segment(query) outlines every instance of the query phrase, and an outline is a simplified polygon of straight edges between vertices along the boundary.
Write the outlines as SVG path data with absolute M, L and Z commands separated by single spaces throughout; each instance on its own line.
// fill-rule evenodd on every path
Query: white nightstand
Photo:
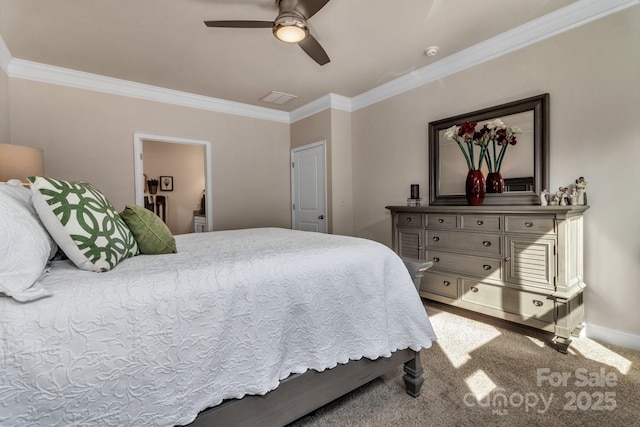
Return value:
M 199 233 L 208 231 L 207 228 L 207 223 L 205 214 L 198 213 L 194 212 L 194 232 Z

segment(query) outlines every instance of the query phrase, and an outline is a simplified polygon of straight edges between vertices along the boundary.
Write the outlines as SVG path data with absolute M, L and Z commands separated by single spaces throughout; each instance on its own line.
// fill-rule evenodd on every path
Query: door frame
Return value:
M 211 161 L 211 145 L 210 141 L 164 136 L 153 135 L 141 133 L 134 133 L 133 137 L 134 147 L 134 172 L 135 203 L 139 206 L 144 206 L 144 186 L 143 149 L 143 141 L 170 143 L 188 145 L 199 145 L 204 147 L 205 151 L 204 157 L 205 177 L 205 196 L 207 231 L 213 231 L 213 216 L 212 211 L 213 207 L 212 198 L 212 193 L 213 183 Z
M 294 205 L 295 201 L 295 173 L 293 163 L 294 155 L 296 152 L 321 146 L 323 150 L 324 164 L 322 165 L 324 172 L 324 185 L 325 227 L 325 234 L 329 234 L 329 229 L 330 219 L 328 205 L 328 188 L 327 181 L 328 183 L 327 170 L 327 157 L 326 140 L 322 140 L 320 141 L 292 148 L 290 152 L 291 189 L 291 228 L 295 230 L 295 221 L 296 221 Z

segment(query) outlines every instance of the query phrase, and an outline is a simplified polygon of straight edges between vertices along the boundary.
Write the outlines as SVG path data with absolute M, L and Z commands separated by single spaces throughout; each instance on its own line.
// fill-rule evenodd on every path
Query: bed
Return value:
M 364 239 L 275 228 L 261 228 L 174 236 L 177 253 L 129 256 L 104 273 L 82 270 L 69 259 L 48 261 L 48 271 L 36 284 L 46 294 L 25 302 L 6 295 L 0 298 L 0 425 L 24 426 L 37 425 L 163 426 L 180 425 L 256 425 L 283 425 L 403 363 L 408 393 L 418 395 L 422 383 L 419 350 L 429 348 L 435 336 L 408 271 L 399 257 L 384 245 Z

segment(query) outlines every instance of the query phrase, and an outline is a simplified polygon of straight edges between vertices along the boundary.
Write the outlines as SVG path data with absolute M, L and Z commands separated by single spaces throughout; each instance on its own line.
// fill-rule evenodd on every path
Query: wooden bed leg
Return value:
M 406 374 L 403 377 L 405 384 L 406 392 L 413 397 L 417 397 L 420 395 L 420 391 L 424 381 L 422 377 L 423 371 L 420 358 L 420 352 L 414 352 L 414 358 L 404 363 L 404 370 Z

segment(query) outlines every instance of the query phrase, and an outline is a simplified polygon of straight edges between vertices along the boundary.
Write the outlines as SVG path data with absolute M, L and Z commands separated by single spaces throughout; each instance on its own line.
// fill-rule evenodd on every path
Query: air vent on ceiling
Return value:
M 272 92 L 268 94 L 259 100 L 266 102 L 274 104 L 282 105 L 298 97 L 297 96 L 288 94 L 281 92 L 276 91 L 272 91 Z

